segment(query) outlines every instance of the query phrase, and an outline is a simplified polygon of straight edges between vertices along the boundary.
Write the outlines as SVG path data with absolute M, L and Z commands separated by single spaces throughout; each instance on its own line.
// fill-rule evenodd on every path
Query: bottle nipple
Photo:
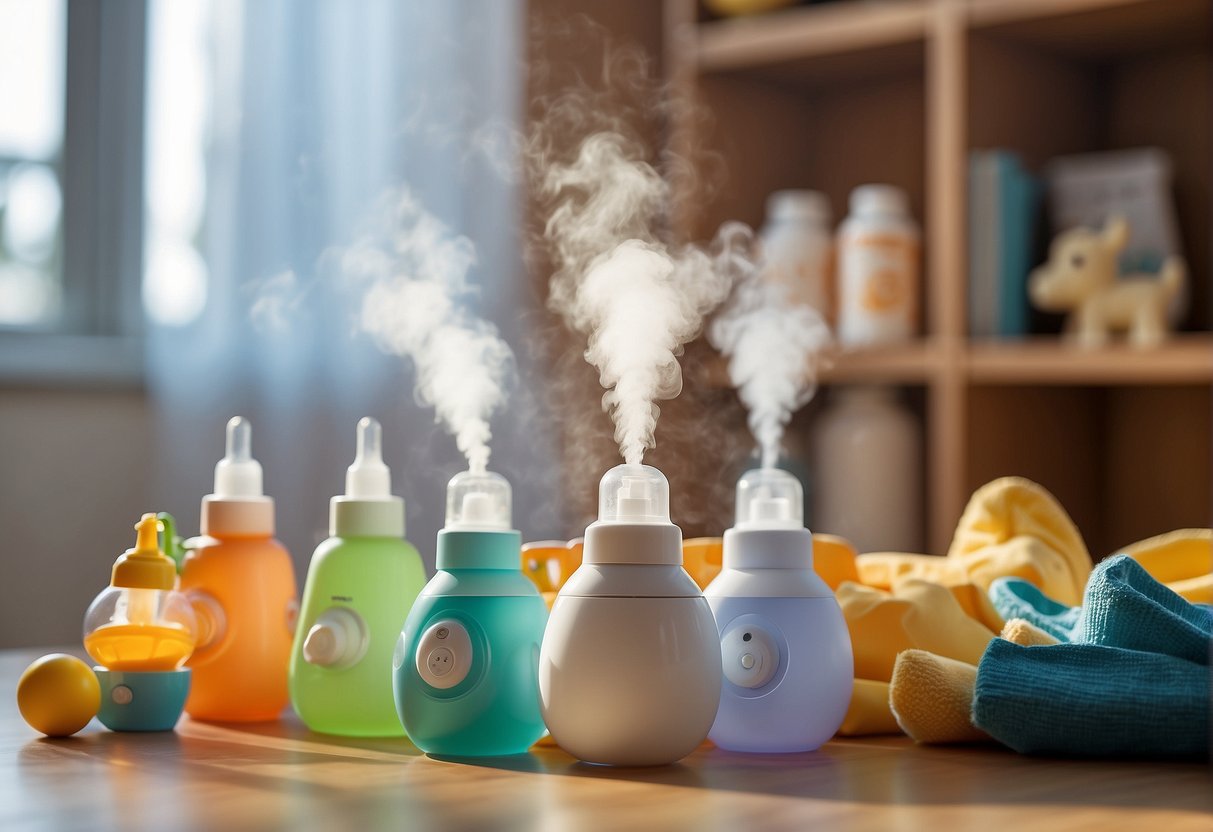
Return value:
M 357 428 L 356 460 L 347 468 L 345 497 L 367 499 L 385 499 L 391 496 L 390 471 L 382 460 L 382 429 L 380 423 L 373 418 L 365 417 L 359 421 Z
M 237 499 L 263 496 L 261 465 L 251 456 L 251 424 L 243 417 L 233 417 L 227 424 L 225 457 L 217 463 L 215 471 L 214 497 L 221 499 Z

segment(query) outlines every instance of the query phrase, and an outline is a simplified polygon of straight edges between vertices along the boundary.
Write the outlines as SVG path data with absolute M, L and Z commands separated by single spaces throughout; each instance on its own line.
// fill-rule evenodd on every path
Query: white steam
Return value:
M 654 446 L 654 433 L 659 412 L 655 401 L 677 397 L 683 384 L 678 358 L 684 345 L 701 331 L 704 316 L 722 302 L 730 290 L 729 276 L 714 269 L 710 257 L 695 248 L 672 249 L 659 239 L 654 230 L 669 199 L 669 186 L 632 144 L 615 132 L 602 132 L 585 138 L 571 164 L 550 164 L 542 172 L 542 189 L 554 205 L 544 230 L 556 261 L 548 304 L 588 338 L 585 359 L 597 369 L 604 389 L 603 406 L 611 414 L 621 455 L 628 464 L 642 463 L 645 450 Z
M 513 354 L 494 326 L 472 314 L 465 303 L 473 290 L 466 278 L 476 262 L 475 247 L 467 237 L 457 234 L 424 208 L 407 188 L 390 192 L 373 216 L 373 222 L 353 246 L 339 252 L 342 275 L 363 289 L 359 324 L 385 352 L 411 359 L 416 369 L 416 399 L 434 408 L 438 419 L 450 430 L 473 472 L 485 472 L 489 460 L 490 418 L 505 400 L 513 372 Z
M 750 228 L 740 223 L 725 223 L 716 237 L 716 268 L 733 275 L 736 285 L 733 295 L 708 328 L 708 339 L 728 360 L 728 373 L 747 412 L 748 425 L 760 448 L 763 467 L 775 467 L 784 431 L 793 413 L 809 401 L 816 390 L 817 369 L 821 353 L 831 342 L 830 330 L 818 312 L 810 306 L 789 302 L 785 286 L 762 278 L 760 266 L 753 257 L 753 236 Z

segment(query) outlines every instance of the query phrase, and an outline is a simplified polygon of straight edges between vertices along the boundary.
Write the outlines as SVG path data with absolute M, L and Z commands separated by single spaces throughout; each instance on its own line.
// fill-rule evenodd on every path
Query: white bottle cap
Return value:
M 736 496 L 736 509 L 735 528 L 742 529 L 793 529 L 803 527 L 803 490 L 799 481 L 790 472 L 774 468 L 763 468 L 747 471 L 738 482 Z
M 682 567 L 681 530 L 669 520 L 669 485 L 663 474 L 652 466 L 623 464 L 609 470 L 600 482 L 599 520 L 587 527 L 583 555 L 583 564 L 661 565 Z M 678 573 L 694 586 L 679 567 Z M 645 594 L 641 587 L 631 594 Z
M 448 485 L 445 529 L 460 531 L 510 531 L 512 522 L 511 491 L 509 483 L 500 475 L 492 472 L 476 473 L 465 471 L 452 478 Z
M 830 203 L 827 196 L 819 191 L 807 190 L 782 190 L 771 193 L 767 198 L 766 211 L 768 218 L 775 221 L 793 220 L 823 224 L 829 224 L 831 217 Z
M 258 461 L 251 457 L 251 424 L 243 417 L 234 417 L 227 423 L 225 456 L 215 466 L 214 493 L 203 497 L 200 527 L 201 534 L 270 536 L 274 530 L 274 516 L 273 501 L 263 494 L 262 469 Z
M 334 496 L 330 502 L 330 537 L 403 537 L 405 528 L 403 499 L 391 495 L 390 471 L 382 459 L 382 431 L 379 421 L 365 416 L 358 422 L 355 461 L 347 468 L 345 496 Z
M 908 212 L 908 201 L 905 191 L 893 185 L 881 184 L 865 184 L 857 187 L 851 192 L 849 202 L 851 213 L 859 215 L 905 216 Z

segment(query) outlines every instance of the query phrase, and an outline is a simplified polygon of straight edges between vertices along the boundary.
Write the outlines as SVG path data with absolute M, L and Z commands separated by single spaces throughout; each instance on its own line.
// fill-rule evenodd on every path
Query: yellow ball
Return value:
M 17 700 L 21 715 L 30 726 L 49 736 L 57 737 L 69 736 L 81 730 L 99 711 L 101 695 L 99 682 L 92 668 L 78 658 L 65 654 L 51 654 L 37 659 L 21 675 L 17 688 Z

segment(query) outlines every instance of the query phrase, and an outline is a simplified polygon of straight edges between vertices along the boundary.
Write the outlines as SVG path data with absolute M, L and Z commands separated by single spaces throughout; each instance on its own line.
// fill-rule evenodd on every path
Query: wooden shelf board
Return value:
M 867 383 L 926 384 L 936 375 L 942 363 L 942 352 L 929 342 L 917 342 L 906 345 L 835 352 L 824 362 L 819 374 L 819 383 Z M 722 357 L 707 368 L 706 381 L 712 386 L 726 388 L 731 386 L 725 361 Z
M 1101 349 L 1083 349 L 1052 337 L 1016 342 L 974 342 L 967 351 L 966 365 L 969 381 L 976 384 L 1117 386 L 1122 385 L 1213 385 L 1213 335 L 1179 335 L 1157 348 L 1138 350 L 1120 342 Z
M 1207 0 L 970 0 L 968 26 L 975 32 L 989 32 L 1051 51 L 1080 58 L 1101 59 L 1186 46 L 1209 46 L 1213 16 L 1213 5 Z
M 699 23 L 694 54 L 699 71 L 705 73 L 751 70 L 765 71 L 772 80 L 788 80 L 811 76 L 815 83 L 822 83 L 840 75 L 872 75 L 903 68 L 908 64 L 921 63 L 930 9 L 922 0 L 877 0 L 873 2 L 801 7 L 753 17 Z

